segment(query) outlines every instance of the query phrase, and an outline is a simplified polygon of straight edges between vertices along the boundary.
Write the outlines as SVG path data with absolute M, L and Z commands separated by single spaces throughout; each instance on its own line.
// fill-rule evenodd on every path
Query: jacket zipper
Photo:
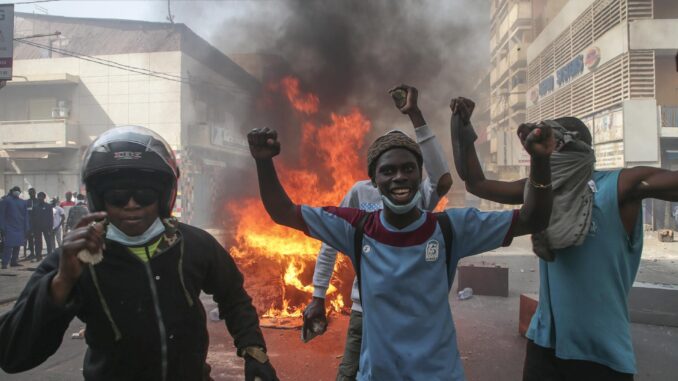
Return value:
M 145 250 L 148 261 L 145 264 L 145 268 L 149 279 L 151 292 L 153 299 L 154 306 L 158 320 L 158 325 L 160 337 L 161 351 L 162 380 L 165 381 L 167 378 L 167 368 L 168 364 L 167 355 L 167 346 L 166 331 L 159 303 L 156 285 L 154 281 L 152 270 L 150 264 L 150 254 L 147 246 L 145 246 Z

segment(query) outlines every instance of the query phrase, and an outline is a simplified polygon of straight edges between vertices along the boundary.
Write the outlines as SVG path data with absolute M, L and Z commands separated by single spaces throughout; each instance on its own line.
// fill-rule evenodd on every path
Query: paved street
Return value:
M 463 263 L 491 263 L 508 266 L 510 283 L 509 297 L 475 296 L 470 300 L 460 301 L 451 293 L 452 308 L 458 334 L 459 346 L 469 381 L 519 380 L 521 375 L 525 341 L 517 332 L 520 293 L 538 292 L 538 261 L 529 251 L 529 239 L 523 238 L 515 241 L 512 247 L 465 259 Z M 308 344 L 301 344 L 298 330 L 263 329 L 268 343 L 270 356 L 282 380 L 305 381 L 330 381 L 334 379 L 336 367 L 340 360 L 348 318 L 345 315 L 333 318 L 327 333 Z M 678 370 L 678 328 L 633 324 L 632 329 L 639 370 L 636 381 L 674 381 Z M 69 337 L 83 326 L 79 321 L 74 321 L 66 334 L 62 346 L 55 355 L 39 367 L 23 374 L 9 375 L 0 372 L 0 379 L 10 381 L 45 380 L 49 381 L 82 379 L 81 370 L 85 346 L 84 340 L 74 340 Z M 678 243 L 657 243 L 653 236 L 646 240 L 644 257 L 637 280 L 647 282 L 678 283 Z M 242 380 L 242 360 L 235 356 L 231 340 L 221 322 L 208 322 L 211 340 L 208 360 L 213 366 L 212 376 L 217 380 Z M 10 292 L 16 293 L 28 279 L 30 271 L 19 270 L 0 274 L 0 297 L 6 298 Z M 214 306 L 209 296 L 202 299 L 208 310 Z M 0 313 L 8 310 L 11 304 L 0 305 Z M 5 276 L 10 273 L 17 276 Z

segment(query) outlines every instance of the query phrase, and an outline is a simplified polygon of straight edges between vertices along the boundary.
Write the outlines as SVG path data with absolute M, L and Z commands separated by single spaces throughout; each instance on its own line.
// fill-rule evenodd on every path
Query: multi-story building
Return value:
M 186 221 L 205 226 L 212 223 L 213 211 L 220 209 L 229 193 L 244 176 L 246 165 L 250 163 L 244 134 L 252 127 L 248 122 L 261 85 L 258 81 L 226 56 L 182 24 L 76 18 L 16 13 L 15 34 L 14 77 L 0 92 L 0 192 L 4 193 L 15 184 L 24 190 L 32 186 L 53 196 L 63 196 L 64 192 L 83 190 L 79 176 L 82 152 L 95 136 L 116 125 L 141 125 L 160 133 L 170 144 L 180 160 L 181 179 L 176 214 Z
M 492 0 L 491 12 L 490 49 L 491 54 L 490 89 L 490 122 L 487 132 L 489 143 L 489 154 L 485 156 L 484 165 L 488 175 L 500 179 L 515 179 L 526 174 L 525 166 L 529 161 L 515 135 L 518 125 L 525 122 L 526 115 L 525 108 L 527 85 L 527 72 L 526 49 L 533 37 L 532 0 Z
M 675 70 L 674 58 L 678 47 L 678 3 L 674 0 L 578 0 L 567 2 L 537 36 L 527 50 L 528 74 L 527 121 L 537 121 L 571 115 L 583 119 L 592 131 L 598 169 L 611 169 L 639 165 L 660 166 L 674 170 L 678 169 L 678 74 Z M 654 212 L 663 216 L 652 221 L 668 220 L 669 204 L 655 204 Z

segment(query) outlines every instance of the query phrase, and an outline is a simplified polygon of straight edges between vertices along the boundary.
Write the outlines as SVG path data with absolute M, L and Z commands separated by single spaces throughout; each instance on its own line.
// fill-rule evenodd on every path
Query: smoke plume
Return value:
M 197 19 L 201 20 L 212 43 L 227 54 L 257 52 L 278 55 L 286 61 L 292 74 L 300 77 L 305 88 L 318 95 L 323 110 L 341 111 L 354 106 L 360 107 L 373 122 L 375 134 L 394 128 L 408 129 L 409 120 L 398 113 L 386 91 L 392 86 L 405 82 L 420 89 L 420 105 L 431 126 L 447 141 L 448 106 L 450 97 L 462 95 L 473 97 L 473 85 L 489 64 L 489 3 L 484 1 L 464 1 L 442 0 L 423 1 L 409 0 L 401 1 L 379 0 L 374 1 L 290 0 L 275 1 L 177 2 L 175 13 L 179 21 L 185 20 L 190 25 Z

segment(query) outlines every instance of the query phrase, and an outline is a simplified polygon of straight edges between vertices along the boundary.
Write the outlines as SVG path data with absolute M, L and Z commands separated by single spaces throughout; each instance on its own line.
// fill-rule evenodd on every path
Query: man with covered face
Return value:
M 206 362 L 209 339 L 206 324 L 206 315 L 200 299 L 201 292 L 212 295 L 231 335 L 238 354 L 245 358 L 245 381 L 277 381 L 276 373 L 266 355 L 266 346 L 251 299 L 243 288 L 243 278 L 232 258 L 214 238 L 203 230 L 179 222 L 171 215 L 178 187 L 179 171 L 173 152 L 165 140 L 150 130 L 135 126 L 113 128 L 96 138 L 86 152 L 81 179 L 86 186 L 90 208 L 94 213 L 86 215 L 64 238 L 62 247 L 43 261 L 32 276 L 12 310 L 0 317 L 0 367 L 10 373 L 25 371 L 42 363 L 57 350 L 71 321 L 76 316 L 87 324 L 85 337 L 88 347 L 83 366 L 84 380 L 193 381 L 210 380 L 210 368 Z
M 573 117 L 563 117 L 538 123 L 520 125 L 519 132 L 524 133 L 550 125 L 556 138 L 556 150 L 551 157 L 554 195 L 553 211 L 548 229 L 532 236 L 533 250 L 540 258 L 540 287 L 538 308 L 531 321 L 527 334 L 528 339 L 523 377 L 523 381 L 562 380 L 632 380 L 636 369 L 630 331 L 627 303 L 629 293 L 638 270 L 643 244 L 641 202 L 645 198 L 651 197 L 669 201 L 678 201 L 678 172 L 649 167 L 639 167 L 608 171 L 594 171 L 595 158 L 590 131 L 582 121 Z M 469 120 L 475 104 L 466 98 L 452 99 L 452 136 L 456 169 L 469 191 L 479 197 L 498 202 L 516 204 L 527 201 L 523 192 L 530 187 L 528 178 L 510 182 L 488 180 L 484 176 L 473 145 L 475 134 Z
M 298 206 L 291 201 L 280 184 L 272 159 L 281 152 L 276 131 L 267 128 L 256 129 L 248 134 L 250 150 L 256 162 L 261 197 L 267 211 L 275 222 L 299 230 L 330 245 L 349 256 L 356 270 L 363 311 L 363 337 L 357 380 L 392 380 L 415 379 L 465 380 L 464 373 L 456 343 L 456 335 L 448 302 L 448 295 L 459 259 L 509 244 L 513 237 L 542 230 L 547 226 L 551 205 L 550 169 L 549 158 L 554 146 L 549 127 L 530 132 L 521 139 L 532 158 L 531 186 L 527 191 L 526 202 L 519 211 L 481 212 L 475 209 L 449 209 L 439 215 L 423 211 L 416 206 L 420 197 L 419 188 L 422 178 L 422 154 L 417 143 L 402 133 L 387 134 L 377 139 L 368 150 L 368 173 L 371 181 L 381 194 L 385 209 L 370 212 L 352 208 Z

